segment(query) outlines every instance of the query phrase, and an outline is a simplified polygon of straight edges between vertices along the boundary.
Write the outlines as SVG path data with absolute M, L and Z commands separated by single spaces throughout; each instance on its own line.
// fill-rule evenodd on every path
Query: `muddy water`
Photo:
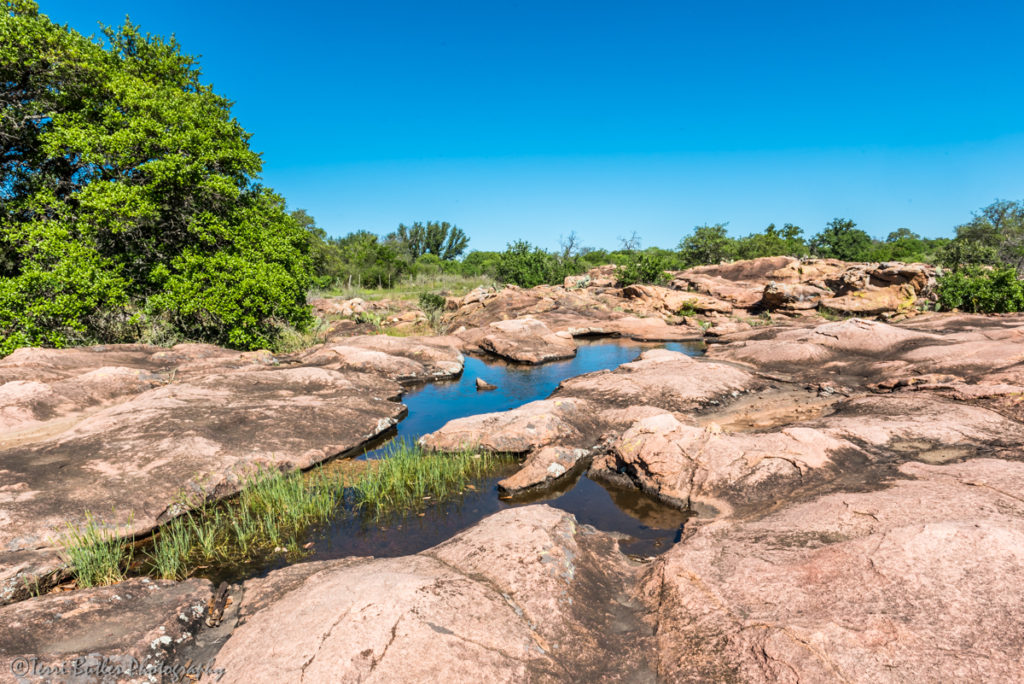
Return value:
M 624 551 L 638 555 L 655 555 L 677 541 L 687 514 L 651 501 L 631 490 L 618 490 L 595 482 L 582 475 L 558 490 L 531 499 L 503 500 L 497 496 L 496 482 L 514 472 L 519 466 L 513 464 L 460 499 L 428 508 L 424 514 L 380 523 L 345 517 L 317 531 L 311 539 L 314 544 L 313 560 L 357 555 L 394 556 L 415 553 L 445 540 L 488 515 L 508 507 L 542 502 L 574 514 L 579 522 L 628 536 L 621 544 Z M 693 355 L 702 354 L 702 343 L 641 344 L 603 341 L 582 343 L 574 359 L 535 366 L 504 364 L 467 357 L 464 374 L 456 381 L 429 384 L 413 389 L 401 399 L 409 408 L 408 416 L 399 424 L 395 438 L 412 442 L 424 434 L 437 430 L 450 420 L 476 414 L 509 410 L 535 400 L 547 398 L 563 380 L 590 372 L 613 368 L 636 359 L 643 350 L 660 347 Z M 497 386 L 497 390 L 477 391 L 475 384 L 477 376 Z M 360 457 L 370 459 L 384 456 L 386 446 L 380 445 Z

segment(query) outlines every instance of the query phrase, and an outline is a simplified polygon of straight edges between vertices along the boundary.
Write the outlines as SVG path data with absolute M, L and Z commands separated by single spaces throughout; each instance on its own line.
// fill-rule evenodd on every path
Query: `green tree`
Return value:
M 480 251 L 474 250 L 465 256 L 460 264 L 460 273 L 465 276 L 480 276 L 484 275 L 495 276 L 500 258 L 500 253 L 492 251 Z
M 687 267 L 706 264 L 716 264 L 734 258 L 736 254 L 736 248 L 735 241 L 727 236 L 726 231 L 727 222 L 719 224 L 696 226 L 692 234 L 683 239 L 679 244 L 680 255 L 683 262 Z
M 955 271 L 959 271 L 965 268 L 978 265 L 991 265 L 998 264 L 1000 260 L 996 247 L 972 240 L 963 238 L 957 238 L 949 242 L 941 249 L 938 260 L 944 266 L 950 267 Z
M 518 285 L 522 287 L 532 287 L 542 284 L 553 284 L 561 282 L 572 271 L 563 266 L 556 256 L 530 244 L 528 241 L 519 240 L 508 244 L 506 250 L 499 254 L 496 275 L 503 282 Z
M 399 242 L 404 244 L 409 253 L 410 257 L 414 260 L 425 254 L 432 254 L 442 260 L 449 261 L 456 259 L 464 252 L 470 240 L 461 229 L 447 222 L 430 221 L 425 224 L 417 222 L 411 226 L 399 225 L 397 231 L 388 235 L 386 240 Z
M 872 247 L 872 241 L 869 235 L 862 230 L 856 228 L 856 223 L 848 219 L 836 218 L 826 224 L 826 229 L 814 236 L 810 242 L 810 249 L 816 256 L 851 261 L 865 261 L 870 258 Z
M 195 59 L 183 53 L 175 40 L 151 36 L 128 22 L 116 29 L 104 29 L 106 45 L 51 22 L 31 0 L 4 0 L 0 18 L 0 298 L 0 355 L 20 345 L 61 345 L 137 338 L 154 320 L 173 328 L 174 334 L 244 348 L 267 346 L 284 325 L 303 329 L 312 321 L 305 299 L 309 283 L 308 239 L 286 211 L 282 199 L 256 182 L 262 161 L 248 146 L 249 136 L 231 116 L 230 102 L 202 83 Z
M 1024 200 L 1015 202 L 1003 200 L 997 200 L 975 213 L 971 221 L 956 228 L 956 241 L 963 243 L 974 243 L 975 247 L 964 247 L 963 252 L 985 254 L 981 248 L 988 248 L 995 251 L 995 262 L 1011 265 L 1019 271 L 1024 267 Z
M 803 229 L 787 222 L 780 231 L 773 223 L 768 225 L 762 233 L 754 233 L 735 241 L 736 257 L 743 259 L 749 259 L 772 256 L 790 256 L 799 257 L 807 255 L 808 249 L 802 235 Z

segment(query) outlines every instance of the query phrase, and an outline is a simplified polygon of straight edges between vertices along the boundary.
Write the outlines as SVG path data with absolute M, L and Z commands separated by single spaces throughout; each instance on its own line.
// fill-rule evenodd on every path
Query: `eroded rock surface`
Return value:
M 192 579 L 181 582 L 135 579 L 117 585 L 52 594 L 0 607 L 0 681 L 36 682 L 171 681 L 162 668 L 172 666 L 176 651 L 191 641 L 205 614 L 212 587 L 207 580 Z M 54 668 L 56 675 L 46 675 L 47 668 Z M 107 672 L 111 676 L 101 677 L 97 672 Z M 66 663 L 69 671 L 61 673 Z
M 395 337 L 384 335 L 362 335 L 351 337 L 340 337 L 301 353 L 288 360 L 306 366 L 315 366 L 338 370 L 349 370 L 381 374 L 399 382 L 409 382 L 448 379 L 456 377 L 463 371 L 464 358 L 458 347 L 460 340 L 443 337 Z
M 530 454 L 520 469 L 513 475 L 498 482 L 498 488 L 505 494 L 511 496 L 535 489 L 549 487 L 556 482 L 575 473 L 584 463 L 589 453 L 586 449 L 568 449 L 560 447 L 544 447 Z
M 635 422 L 592 467 L 592 477 L 629 481 L 652 496 L 685 507 L 699 501 L 725 509 L 757 510 L 789 496 L 821 493 L 837 486 L 856 489 L 871 487 L 891 476 L 895 466 L 907 460 L 940 463 L 978 456 L 998 456 L 1023 460 L 1024 426 L 991 410 L 927 396 L 872 396 L 843 401 L 832 406 L 832 413 L 815 420 L 793 423 L 768 431 L 725 432 L 714 422 L 700 427 L 664 412 Z
M 399 403 L 400 385 L 379 375 L 305 367 L 239 371 L 201 376 L 151 389 L 88 415 L 54 437 L 0 449 L 0 596 L 5 602 L 25 595 L 25 586 L 63 566 L 58 553 L 67 524 L 83 525 L 91 513 L 99 522 L 124 534 L 142 534 L 171 517 L 184 500 L 193 504 L 234 493 L 257 468 L 284 469 L 307 468 L 330 457 L 350 451 L 395 425 L 406 409 Z
M 647 574 L 641 593 L 658 627 L 659 676 L 666 681 L 825 681 L 872 682 L 1019 681 L 1024 675 L 1024 597 L 1018 589 L 1024 580 L 1024 464 L 981 459 L 940 467 L 912 463 L 899 468 L 905 479 L 877 492 L 832 494 L 752 521 L 723 521 L 705 526 L 657 560 Z
M 217 666 L 227 669 L 223 682 L 338 681 L 553 681 L 614 679 L 653 681 L 649 627 L 638 619 L 627 591 L 641 567 L 618 552 L 614 538 L 577 525 L 572 515 L 544 506 L 531 506 L 501 511 L 437 547 L 412 556 L 389 559 L 347 559 L 292 566 L 246 583 L 240 622 L 217 657 Z
M 518 319 L 514 320 L 492 322 L 473 342 L 482 349 L 495 355 L 512 361 L 534 364 L 574 357 L 576 353 L 576 345 L 569 333 L 555 333 L 542 322 L 534 319 Z

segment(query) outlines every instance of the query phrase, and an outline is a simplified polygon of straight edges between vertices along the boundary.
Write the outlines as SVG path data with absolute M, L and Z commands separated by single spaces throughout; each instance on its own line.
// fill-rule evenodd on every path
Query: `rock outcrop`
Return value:
M 288 368 L 215 374 L 165 385 L 89 415 L 53 438 L 0 450 L 0 492 L 4 493 L 0 519 L 0 575 L 4 599 L 19 595 L 26 583 L 62 567 L 57 551 L 67 525 L 84 525 L 89 515 L 122 534 L 143 534 L 181 511 L 183 500 L 194 505 L 234 493 L 259 468 L 290 470 L 309 467 L 328 458 L 353 450 L 396 424 L 406 410 L 397 400 L 402 390 L 396 383 L 374 374 L 340 372 L 319 368 Z
M 749 521 L 721 521 L 702 527 L 653 563 L 642 584 L 642 596 L 658 629 L 659 677 L 666 681 L 825 681 L 870 682 L 1017 681 L 1024 677 L 1024 601 L 1018 588 L 1024 580 L 1024 464 L 980 459 L 939 467 L 909 462 L 898 469 L 902 478 L 881 491 L 832 494 Z
M 337 370 L 349 370 L 382 374 L 394 380 L 405 383 L 456 378 L 463 371 L 464 357 L 458 348 L 462 341 L 448 337 L 395 337 L 384 335 L 360 335 L 351 337 L 339 337 L 304 351 L 288 360 L 306 366 L 316 366 Z
M 227 670 L 222 682 L 341 681 L 550 681 L 614 679 L 652 680 L 655 664 L 649 660 L 651 629 L 634 612 L 628 591 L 642 567 L 619 553 L 613 537 L 577 525 L 572 516 L 545 506 L 531 506 L 503 511 L 438 546 L 416 555 L 391 559 L 350 559 L 295 565 L 246 583 L 240 622 L 217 657 L 216 665 Z
M 173 667 L 182 665 L 176 658 L 179 651 L 190 644 L 206 613 L 212 585 L 206 580 L 192 579 L 181 582 L 134 579 L 117 585 L 52 594 L 0 607 L 0 680 L 26 682 L 125 682 L 176 681 Z
M 532 490 L 548 487 L 578 471 L 584 464 L 589 452 L 584 449 L 570 449 L 559 447 L 545 447 L 532 452 L 527 458 L 520 469 L 513 475 L 498 482 L 498 489 L 507 496 L 511 496 Z

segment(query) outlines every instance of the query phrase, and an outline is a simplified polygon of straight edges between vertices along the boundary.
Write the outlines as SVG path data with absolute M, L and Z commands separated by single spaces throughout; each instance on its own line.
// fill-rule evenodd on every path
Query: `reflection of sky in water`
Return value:
M 599 370 L 612 369 L 636 359 L 643 350 L 661 347 L 694 355 L 701 353 L 702 343 L 639 344 L 634 342 L 612 343 L 607 342 L 582 342 L 574 359 L 533 366 L 497 363 L 488 364 L 479 359 L 466 356 L 464 373 L 456 381 L 431 383 L 413 388 L 401 399 L 409 410 L 408 416 L 398 424 L 396 437 L 411 442 L 440 428 L 452 419 L 484 413 L 506 411 L 536 400 L 547 398 L 563 380 Z M 475 382 L 477 377 L 498 386 L 494 391 L 476 391 Z M 381 451 L 366 453 L 369 458 L 377 457 Z
M 310 532 L 311 552 L 305 561 L 355 556 L 391 557 L 416 553 L 439 544 L 491 514 L 511 507 L 540 502 L 573 514 L 580 523 L 629 536 L 619 544 L 624 552 L 645 556 L 660 553 L 677 541 L 687 514 L 652 501 L 633 490 L 609 489 L 581 474 L 574 482 L 564 482 L 558 490 L 545 492 L 530 499 L 504 500 L 497 498 L 496 483 L 519 469 L 517 464 L 508 464 L 503 471 L 452 501 L 430 506 L 420 514 L 383 521 L 363 520 L 357 515 L 345 515 Z M 450 420 L 476 414 L 508 410 L 549 396 L 562 380 L 598 370 L 611 369 L 635 359 L 643 350 L 661 347 L 694 355 L 702 354 L 702 343 L 639 344 L 637 342 L 582 342 L 574 359 L 536 366 L 489 363 L 467 356 L 465 370 L 459 380 L 416 386 L 402 399 L 409 409 L 409 416 L 399 424 L 397 437 L 411 442 L 420 436 L 438 429 Z M 265 573 L 288 563 L 279 556 L 245 567 L 229 569 L 217 581 Z M 477 376 L 499 387 L 494 391 L 479 392 L 474 388 Z M 377 449 L 363 456 L 373 458 L 382 454 Z
M 607 489 L 583 475 L 554 492 L 549 492 L 531 501 L 508 501 L 499 499 L 495 490 L 496 481 L 514 472 L 519 466 L 509 465 L 507 471 L 483 484 L 475 491 L 468 492 L 459 500 L 429 507 L 423 515 L 378 524 L 349 517 L 338 520 L 320 530 L 314 539 L 315 559 L 349 556 L 393 556 L 414 553 L 438 544 L 490 514 L 509 507 L 541 502 L 574 514 L 579 522 L 604 530 L 624 533 L 634 539 L 622 543 L 623 551 L 645 555 L 659 553 L 676 541 L 686 515 L 631 491 Z M 412 442 L 424 434 L 437 430 L 450 420 L 476 414 L 509 410 L 532 401 L 547 398 L 563 380 L 591 372 L 613 368 L 636 359 L 643 350 L 660 347 L 693 355 L 701 354 L 702 343 L 639 344 L 638 342 L 583 342 L 574 359 L 535 366 L 489 363 L 467 356 L 464 374 L 456 381 L 429 384 L 413 388 L 403 399 L 410 413 L 398 426 L 397 438 Z M 496 390 L 480 392 L 474 387 L 477 376 L 497 386 Z M 381 456 L 386 446 L 365 455 L 370 458 Z

